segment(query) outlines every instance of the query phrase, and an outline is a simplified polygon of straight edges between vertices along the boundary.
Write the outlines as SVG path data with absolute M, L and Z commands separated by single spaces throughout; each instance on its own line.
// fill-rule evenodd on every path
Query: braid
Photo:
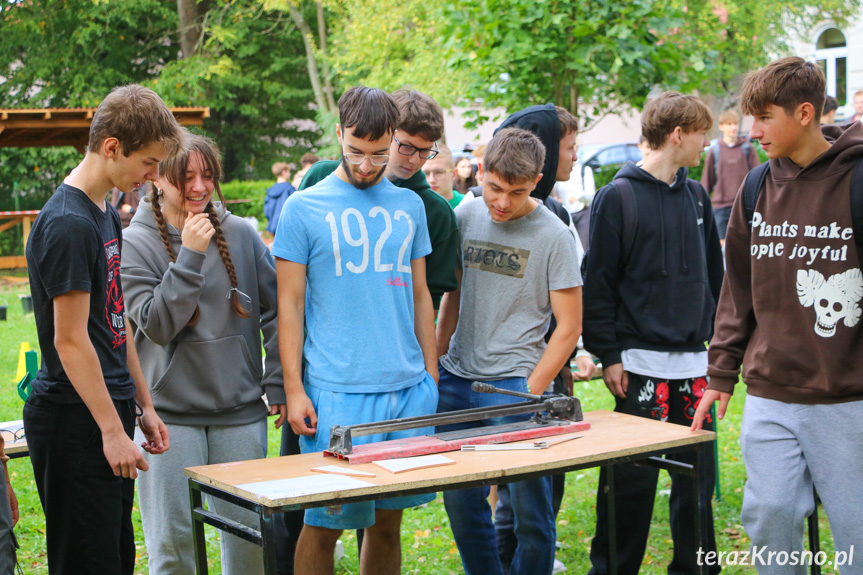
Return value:
M 176 262 L 176 255 L 170 242 L 166 222 L 160 206 L 159 199 L 155 186 L 154 185 L 149 196 L 161 239 L 172 262 Z
M 176 255 L 170 241 L 168 234 L 167 225 L 159 201 L 159 196 L 155 186 L 152 186 L 152 190 L 149 196 L 151 204 L 161 239 L 172 262 L 176 262 Z M 200 312 L 199 307 L 197 306 L 187 326 L 192 326 L 196 324 L 199 318 Z
M 211 201 L 205 209 L 214 228 L 215 232 L 214 239 L 222 260 L 224 264 L 229 277 L 232 288 L 236 288 L 231 292 L 231 307 L 234 314 L 241 318 L 250 318 L 249 312 L 243 308 L 237 290 L 238 286 L 238 282 L 235 270 L 230 254 L 229 249 L 221 228 L 221 224 Z

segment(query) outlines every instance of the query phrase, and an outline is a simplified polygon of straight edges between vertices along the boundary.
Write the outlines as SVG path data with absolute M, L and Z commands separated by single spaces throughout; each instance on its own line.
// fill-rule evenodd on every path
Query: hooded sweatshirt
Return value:
M 860 302 L 863 297 L 863 283 L 850 210 L 850 180 L 855 163 L 863 153 L 863 123 L 841 126 L 821 126 L 832 147 L 802 169 L 788 158 L 770 159 L 770 171 L 756 204 L 751 232 L 742 201 L 736 201 L 732 209 L 725 246 L 728 267 L 717 312 L 716 332 L 709 349 L 709 389 L 732 393 L 741 367 L 750 395 L 792 403 L 823 404 L 863 400 L 863 380 L 860 373 L 860 359 L 863 355 L 863 331 Z
M 753 146 L 748 146 L 748 158 L 744 153 L 744 144 L 749 139 L 739 136 L 734 146 L 729 146 L 721 137 L 715 145 L 719 145 L 719 159 L 718 166 L 715 166 L 715 158 L 713 148 L 708 149 L 700 182 L 712 197 L 713 208 L 719 208 L 731 206 L 738 191 L 749 171 L 761 163 L 757 152 Z
M 294 187 L 289 181 L 275 184 L 267 190 L 264 202 L 264 214 L 268 221 L 266 228 L 267 231 L 274 235 L 277 228 L 278 220 L 285 202 L 290 195 L 296 191 Z
M 584 298 L 584 340 L 586 349 L 597 355 L 606 367 L 621 362 L 621 351 L 629 349 L 675 352 L 702 352 L 712 333 L 713 316 L 721 285 L 723 273 L 722 255 L 709 197 L 698 182 L 687 179 L 687 168 L 680 168 L 671 186 L 631 163 L 621 168 L 615 178 L 628 178 L 636 199 L 636 231 L 630 255 L 626 262 L 622 242 L 622 212 L 620 194 L 613 185 L 606 186 L 597 193 L 591 214 L 591 248 L 588 253 Z
M 521 128 L 536 134 L 546 149 L 545 161 L 542 170 L 543 176 L 530 195 L 544 202 L 550 195 L 556 181 L 556 177 L 559 160 L 559 151 L 561 136 L 560 123 L 557 111 L 553 104 L 546 104 L 529 107 L 511 115 L 495 130 L 494 135 L 504 128 Z M 565 224 L 569 224 L 568 219 Z
M 217 211 L 236 273 L 239 290 L 252 300 L 242 304 L 252 317 L 244 319 L 233 313 L 227 296 L 232 286 L 215 241 L 211 240 L 205 254 L 181 246 L 180 233 L 169 224 L 168 235 L 178 260 L 172 263 L 161 239 L 150 202 L 142 202 L 129 227 L 125 230 L 121 269 L 126 305 L 134 332 L 137 350 L 155 408 L 165 423 L 187 425 L 244 425 L 266 418 L 267 410 L 262 396 L 265 391 L 270 404 L 285 404 L 285 397 L 277 338 L 277 292 L 274 260 L 253 227 L 217 204 Z M 266 358 L 266 370 L 262 368 L 261 339 L 262 332 Z M 196 307 L 200 310 L 198 321 L 192 326 L 188 325 Z

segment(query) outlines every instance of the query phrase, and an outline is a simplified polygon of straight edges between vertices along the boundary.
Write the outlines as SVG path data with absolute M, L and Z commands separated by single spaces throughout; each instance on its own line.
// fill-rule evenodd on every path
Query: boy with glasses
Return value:
M 431 250 L 422 201 L 414 194 L 391 184 L 383 175 L 389 160 L 398 111 L 394 98 L 382 91 L 358 86 L 347 91 L 339 101 L 340 123 L 336 129 L 343 156 L 336 171 L 314 186 L 287 199 L 271 252 L 276 258 L 279 298 L 279 339 L 288 407 L 288 420 L 304 452 L 318 452 L 328 447 L 329 431 L 333 425 L 349 425 L 435 413 L 438 399 L 433 305 L 425 281 L 425 257 Z M 432 501 L 433 494 L 306 510 L 304 526 L 296 548 L 295 568 L 301 567 L 304 573 L 332 573 L 334 548 L 343 529 L 366 529 L 361 558 L 361 573 L 400 573 L 400 527 L 402 510 Z M 432 431 L 426 428 L 356 439 L 355 444 L 428 434 Z
M 455 217 L 445 200 L 433 192 L 421 170 L 428 160 L 433 160 L 440 151 L 437 141 L 443 137 L 444 131 L 443 112 L 436 102 L 426 94 L 411 90 L 401 90 L 391 94 L 398 107 L 399 117 L 389 150 L 389 161 L 384 168 L 384 176 L 397 187 L 409 189 L 419 196 L 424 205 L 432 248 L 431 254 L 426 258 L 427 268 L 427 281 L 435 311 L 439 308 L 441 298 L 445 292 L 455 290 L 457 283 L 455 273 L 457 258 L 458 232 Z M 300 185 L 299 190 L 303 190 L 316 184 L 335 171 L 339 163 L 335 161 L 320 161 L 311 167 Z
M 433 192 L 420 170 L 427 160 L 435 158 L 439 151 L 436 143 L 444 134 L 444 119 L 442 110 L 432 98 L 420 92 L 409 90 L 401 90 L 392 94 L 398 108 L 398 121 L 388 151 L 388 161 L 383 166 L 383 174 L 394 186 L 411 190 L 421 199 L 424 207 L 432 251 L 426 257 L 426 278 L 434 309 L 436 314 L 443 293 L 454 290 L 457 284 L 455 273 L 457 258 L 458 233 L 455 216 L 445 200 Z M 284 513 L 284 522 L 277 520 L 277 529 L 283 542 L 278 547 L 280 554 L 280 575 L 292 574 L 293 552 L 302 522 L 302 511 Z M 340 161 L 318 161 L 311 166 L 297 189 L 301 191 L 311 187 L 323 180 L 339 167 Z M 284 425 L 280 455 L 299 454 L 298 439 L 289 426 Z
M 453 179 L 454 161 L 453 156 L 449 148 L 445 145 L 441 145 L 438 155 L 428 161 L 422 171 L 432 190 L 446 200 L 454 210 L 465 196 L 453 188 Z

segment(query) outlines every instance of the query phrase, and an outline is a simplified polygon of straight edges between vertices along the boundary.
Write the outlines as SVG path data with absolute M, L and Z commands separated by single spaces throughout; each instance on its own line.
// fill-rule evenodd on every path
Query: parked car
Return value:
M 558 196 L 570 212 L 578 212 L 586 205 L 591 203 L 596 191 L 595 172 L 608 166 L 621 166 L 629 161 L 636 162 L 641 160 L 642 154 L 635 142 L 620 142 L 616 143 L 582 145 L 578 147 L 577 152 L 578 159 L 573 167 L 570 180 L 557 183 Z

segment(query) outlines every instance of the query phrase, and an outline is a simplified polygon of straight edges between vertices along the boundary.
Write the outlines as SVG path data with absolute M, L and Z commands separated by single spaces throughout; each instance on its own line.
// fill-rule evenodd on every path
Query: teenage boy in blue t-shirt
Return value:
M 577 343 L 581 330 L 581 277 L 577 268 L 576 241 L 572 231 L 530 194 L 542 177 L 546 149 L 534 133 L 516 127 L 499 130 L 486 149 L 481 167 L 483 178 L 482 199 L 461 204 L 455 211 L 461 236 L 462 258 L 459 288 L 443 297 L 437 328 L 441 370 L 439 412 L 517 402 L 517 398 L 500 394 L 482 394 L 471 390 L 472 381 L 489 381 L 499 388 L 541 395 L 565 365 Z M 552 573 L 556 536 L 550 477 L 541 477 L 508 484 L 517 544 L 508 573 L 516 574 Z M 468 575 L 505 573 L 498 552 L 497 536 L 487 500 L 489 487 L 445 491 L 444 501 L 465 571 Z M 439 432 L 521 421 L 528 416 L 513 416 L 439 427 Z M 545 338 L 553 311 L 558 326 L 546 345 Z
M 332 425 L 349 425 L 435 413 L 438 398 L 433 305 L 425 280 L 425 257 L 431 250 L 423 203 L 413 192 L 394 186 L 383 176 L 399 111 L 392 97 L 378 89 L 354 87 L 339 99 L 340 121 L 336 131 L 342 150 L 342 160 L 335 172 L 316 185 L 288 199 L 279 222 L 272 254 L 276 257 L 279 291 L 279 341 L 285 380 L 289 423 L 300 438 L 303 453 L 325 450 Z M 366 529 L 361 558 L 361 572 L 400 573 L 400 526 L 402 510 L 433 500 L 433 494 L 306 510 L 304 527 L 297 544 L 295 567 L 306 573 L 332 573 L 334 546 L 343 529 Z M 432 430 L 426 428 L 360 438 L 354 444 L 424 435 Z

